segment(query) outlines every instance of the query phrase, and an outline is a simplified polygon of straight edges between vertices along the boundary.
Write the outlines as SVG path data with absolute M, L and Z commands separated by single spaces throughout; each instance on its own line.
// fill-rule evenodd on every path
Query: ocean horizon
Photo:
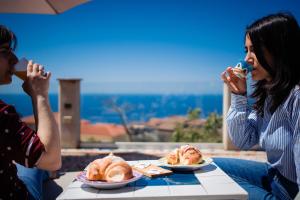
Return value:
M 102 94 L 96 93 L 94 94 L 81 94 L 80 99 L 80 111 L 81 119 L 89 120 L 92 123 L 110 123 L 121 124 L 121 118 L 114 108 L 115 107 L 121 108 L 124 112 L 128 123 L 134 123 L 132 122 L 140 123 L 148 121 L 151 118 L 162 118 L 175 115 L 180 116 L 186 116 L 189 109 L 201 108 L 201 118 L 206 118 L 210 113 L 214 112 L 220 115 L 222 114 L 222 94 L 202 94 L 204 95 L 197 94 Z M 33 114 L 30 97 L 25 94 L 0 94 L 0 99 L 9 104 L 14 105 L 21 117 L 29 116 Z M 58 94 L 49 94 L 50 105 L 53 112 L 58 112 Z

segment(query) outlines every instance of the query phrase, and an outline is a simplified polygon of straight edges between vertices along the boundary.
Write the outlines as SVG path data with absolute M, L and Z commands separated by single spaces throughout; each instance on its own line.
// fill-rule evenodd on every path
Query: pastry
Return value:
M 101 159 L 97 159 L 92 162 L 88 165 L 87 170 L 86 176 L 88 180 L 89 180 L 98 181 L 96 180 L 111 182 L 118 182 L 122 181 L 127 180 L 133 177 L 133 174 L 132 169 L 126 161 L 120 157 L 109 154 L 111 155 L 105 157 Z
M 167 163 L 173 165 L 178 164 L 179 162 L 179 149 L 178 148 L 174 149 L 171 153 L 169 153 L 166 158 L 167 159 Z
M 180 159 L 180 163 L 185 165 L 189 165 L 201 163 L 202 161 L 202 155 L 199 149 L 193 146 L 189 145 L 185 145 L 180 147 L 180 153 L 179 155 Z
M 186 165 L 190 165 L 197 164 L 202 162 L 202 155 L 199 149 L 193 146 L 189 145 L 184 145 L 179 148 L 177 148 L 175 149 L 166 156 L 166 160 L 168 164 L 173 165 L 179 164 Z

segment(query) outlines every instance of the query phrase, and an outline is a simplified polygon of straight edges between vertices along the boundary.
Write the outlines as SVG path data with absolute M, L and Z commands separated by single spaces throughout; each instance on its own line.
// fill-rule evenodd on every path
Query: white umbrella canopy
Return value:
M 46 14 L 58 14 L 63 12 L 76 6 L 87 2 L 91 0 L 0 0 L 0 13 L 15 13 Z

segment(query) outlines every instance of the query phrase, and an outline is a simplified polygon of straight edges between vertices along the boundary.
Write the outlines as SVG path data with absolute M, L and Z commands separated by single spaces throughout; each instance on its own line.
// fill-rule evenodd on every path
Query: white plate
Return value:
M 174 170 L 181 171 L 192 171 L 200 169 L 200 168 L 208 165 L 212 163 L 213 160 L 210 158 L 203 158 L 202 162 L 198 164 L 188 165 L 179 164 L 173 165 L 167 163 L 166 158 L 163 158 L 159 159 L 159 160 L 161 164 L 161 166 L 164 166 L 170 168 Z
M 138 180 L 143 176 L 142 174 L 134 170 L 133 171 L 133 178 L 126 180 L 127 181 L 108 183 L 110 182 L 100 181 L 92 181 L 87 179 L 86 176 L 86 171 L 84 171 L 77 175 L 76 179 L 81 182 L 92 187 L 102 189 L 114 189 L 123 187 L 128 184 Z

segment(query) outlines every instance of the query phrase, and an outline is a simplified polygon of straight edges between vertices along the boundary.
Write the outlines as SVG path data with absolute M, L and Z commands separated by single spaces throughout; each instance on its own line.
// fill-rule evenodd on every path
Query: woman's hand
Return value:
M 233 71 L 232 67 L 228 67 L 221 75 L 221 79 L 227 84 L 229 88 L 232 93 L 237 94 L 243 95 L 246 94 L 247 90 L 246 82 L 246 78 L 240 78 L 236 76 L 233 72 Z
M 36 63 L 34 63 L 31 61 L 29 61 L 27 67 L 27 78 L 25 82 L 24 82 L 22 86 L 24 91 L 30 96 L 33 97 L 40 96 L 38 95 L 44 96 L 44 97 L 48 95 L 49 85 L 49 80 L 51 75 L 48 71 L 45 75 L 44 71 L 44 67 L 43 66 Z

